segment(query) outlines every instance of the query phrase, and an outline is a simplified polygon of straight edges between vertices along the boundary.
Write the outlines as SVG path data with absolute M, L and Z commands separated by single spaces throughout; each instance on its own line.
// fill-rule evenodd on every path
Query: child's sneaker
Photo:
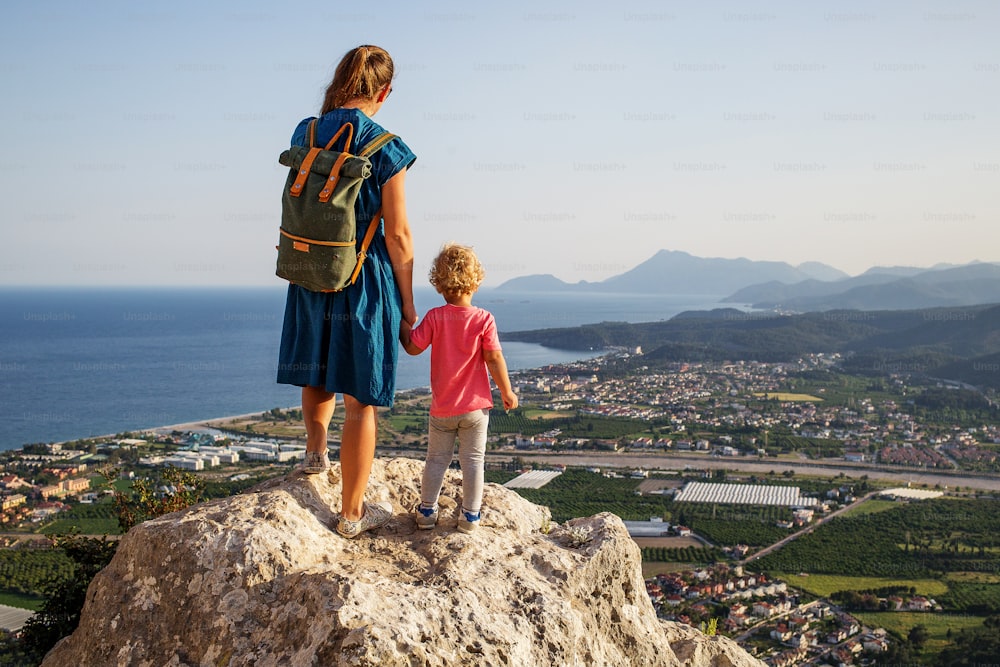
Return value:
M 414 517 L 418 529 L 423 530 L 430 530 L 436 525 L 439 512 L 437 507 L 430 508 L 426 508 L 419 504 L 414 508 Z
M 336 529 L 339 534 L 347 538 L 353 538 L 365 531 L 376 529 L 386 524 L 392 517 L 392 506 L 386 502 L 378 502 L 376 503 L 364 503 L 362 517 L 355 521 L 348 520 L 342 517 L 339 519 Z
M 481 512 L 472 513 L 463 509 L 460 516 L 457 527 L 460 532 L 468 534 L 472 532 L 477 526 L 480 520 Z
M 329 463 L 326 449 L 320 452 L 314 451 L 306 451 L 304 460 L 302 466 L 302 471 L 306 474 L 317 474 L 325 472 L 329 469 Z

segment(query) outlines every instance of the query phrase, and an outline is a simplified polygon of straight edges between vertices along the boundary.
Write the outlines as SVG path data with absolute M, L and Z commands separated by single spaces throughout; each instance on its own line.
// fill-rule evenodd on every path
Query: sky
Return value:
M 566 281 L 597 281 L 622 273 L 665 248 L 699 256 L 829 264 L 854 276 L 874 266 L 1000 261 L 1000 46 L 1000 5 L 990 1 L 523 2 L 518 0 L 487 6 L 458 2 L 138 2 L 54 1 L 0 3 L 0 77 L 5 93 L 0 109 L 1 285 L 280 285 L 273 273 L 284 171 L 276 162 L 300 119 L 317 114 L 337 61 L 351 47 L 370 42 L 387 48 L 397 64 L 392 96 L 374 119 L 403 138 L 419 158 L 407 176 L 407 207 L 415 245 L 417 285 L 443 241 L 474 245 L 487 270 L 486 286 L 528 274 L 552 274 Z

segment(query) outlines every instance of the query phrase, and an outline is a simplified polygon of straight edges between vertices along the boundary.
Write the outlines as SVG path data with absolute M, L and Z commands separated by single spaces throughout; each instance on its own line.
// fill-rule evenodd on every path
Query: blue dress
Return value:
M 320 386 L 331 392 L 347 394 L 368 405 L 391 406 L 394 399 L 399 330 L 401 319 L 401 299 L 395 280 L 386 244 L 383 221 L 379 221 L 379 228 L 372 241 L 357 281 L 342 291 L 334 293 L 314 292 L 292 284 L 288 287 L 279 354 L 277 383 L 301 386 Z M 390 178 L 413 164 L 417 157 L 398 136 L 372 156 L 372 174 L 362 185 L 356 205 L 357 235 L 359 244 L 381 203 L 381 189 Z M 321 117 L 317 125 L 316 142 L 323 147 L 346 121 L 355 126 L 351 149 L 354 153 L 385 130 L 361 111 L 354 109 L 335 109 Z M 308 145 L 307 128 L 310 117 L 299 124 L 292 136 L 292 145 Z M 335 148 L 341 148 L 341 138 Z

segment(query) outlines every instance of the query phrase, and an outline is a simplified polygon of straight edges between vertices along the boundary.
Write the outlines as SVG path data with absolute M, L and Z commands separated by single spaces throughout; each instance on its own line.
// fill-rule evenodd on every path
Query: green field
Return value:
M 507 414 L 501 410 L 494 409 L 490 414 L 489 433 L 499 435 L 520 433 L 525 436 L 536 435 L 554 428 L 561 429 L 563 438 L 614 439 L 625 436 L 634 437 L 650 430 L 650 421 L 620 417 L 601 417 L 593 415 L 575 415 L 568 417 L 560 417 L 552 412 L 544 418 L 538 418 L 539 413 L 532 409 L 529 414 L 535 414 L 535 418 L 528 418 L 529 411 L 519 408 Z
M 646 562 L 644 561 L 641 566 L 643 579 L 647 579 L 662 574 L 674 572 L 681 572 L 692 569 L 696 565 L 689 563 Z
M 961 630 L 981 627 L 983 619 L 979 617 L 955 614 L 908 612 L 852 612 L 852 615 L 865 624 L 874 627 L 881 627 L 904 638 L 915 625 L 922 625 L 927 628 L 930 636 L 921 655 L 922 664 L 935 664 L 930 659 L 951 643 L 947 636 L 949 628 L 954 634 Z
M 939 498 L 922 502 L 902 503 L 887 509 L 885 505 L 872 505 L 878 510 L 834 518 L 779 550 L 749 564 L 751 570 L 834 575 L 848 577 L 870 577 L 890 579 L 940 579 L 948 572 L 1000 572 L 1000 501 L 989 499 L 972 500 L 966 499 Z M 966 595 L 951 600 L 957 605 L 966 600 L 980 609 L 1000 608 L 1000 597 L 991 590 L 965 590 Z M 970 611 L 970 608 L 954 607 L 950 611 Z
M 825 399 L 808 394 L 800 393 L 772 392 L 758 392 L 753 394 L 755 396 L 773 400 L 793 402 L 821 402 Z
M 538 409 L 525 409 L 523 412 L 525 418 L 534 420 L 539 419 L 546 419 L 569 418 L 574 416 L 576 412 L 570 411 L 557 411 Z
M 953 572 L 945 574 L 945 581 L 952 582 L 978 584 L 996 584 L 1000 583 L 1000 574 L 996 573 L 976 572 Z
M 588 471 L 570 468 L 540 489 L 516 489 L 519 494 L 531 502 L 550 507 L 553 521 L 562 522 L 572 518 L 587 517 L 606 511 L 613 513 L 625 520 L 647 520 L 651 517 L 670 517 L 667 506 L 670 501 L 660 496 L 637 496 L 635 492 L 639 484 L 638 480 L 618 478 L 610 479 Z
M 827 597 L 838 591 L 856 591 L 873 590 L 893 586 L 902 586 L 915 588 L 917 594 L 933 597 L 942 595 L 948 591 L 947 583 L 933 579 L 902 579 L 878 577 L 858 577 L 835 575 L 812 574 L 805 576 L 797 574 L 776 574 L 777 577 L 785 581 L 790 585 L 821 597 Z
M 873 514 L 894 509 L 901 504 L 895 501 L 871 499 L 853 507 L 845 512 L 842 516 L 846 517 Z
M 947 609 L 954 609 L 977 615 L 994 614 L 1000 613 L 1000 584 L 980 581 L 973 579 L 962 580 L 954 579 L 949 583 L 949 590 L 947 594 L 939 597 L 938 601 Z M 974 575 L 978 573 L 970 573 Z
M 407 414 L 397 415 L 393 414 L 388 417 L 389 427 L 395 432 L 401 434 L 425 434 L 427 430 L 427 416 Z
M 64 535 L 78 533 L 85 535 L 116 535 L 121 533 L 117 519 L 107 518 L 59 518 L 39 530 L 39 534 L 52 535 Z
M 44 598 L 8 591 L 4 591 L 0 593 L 0 605 L 2 605 L 35 611 L 39 610 L 44 602 Z
M 50 535 L 78 533 L 86 535 L 106 535 L 119 534 L 120 530 L 113 502 L 106 498 L 100 502 L 92 504 L 80 504 L 65 512 L 61 513 L 49 523 L 44 524 L 36 532 Z
M 484 473 L 485 482 L 490 483 L 494 483 L 502 485 L 520 475 L 519 473 L 502 470 L 486 470 Z

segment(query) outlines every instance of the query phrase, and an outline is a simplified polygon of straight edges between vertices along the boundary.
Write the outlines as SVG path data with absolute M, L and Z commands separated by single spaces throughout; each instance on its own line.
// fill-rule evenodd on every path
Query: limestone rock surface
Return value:
M 639 552 L 618 516 L 605 513 L 555 526 L 547 510 L 496 484 L 486 485 L 482 525 L 469 536 L 455 530 L 461 493 L 460 473 L 449 470 L 441 499 L 441 521 L 433 531 L 417 531 L 410 512 L 417 501 L 422 462 L 408 459 L 375 460 L 367 498 L 390 501 L 396 513 L 383 529 L 348 541 L 333 532 L 340 492 L 339 465 L 326 474 L 308 476 L 295 472 L 232 497 L 203 504 L 138 525 L 123 537 L 114 559 L 91 583 L 79 628 L 47 654 L 43 667 L 71 665 L 149 667 L 204 665 L 237 667 L 336 666 L 428 666 L 485 665 L 531 667 L 546 665 L 744 667 L 763 665 L 730 640 L 657 619 L 642 582 Z

